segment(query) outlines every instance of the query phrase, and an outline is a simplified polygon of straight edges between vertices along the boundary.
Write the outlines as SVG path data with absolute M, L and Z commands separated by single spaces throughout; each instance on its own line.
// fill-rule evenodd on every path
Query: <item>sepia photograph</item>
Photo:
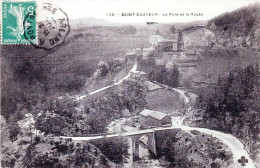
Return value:
M 0 11 L 1 42 L 0 49 L 1 74 L 0 135 L 1 140 L 0 155 L 0 168 L 260 168 L 260 0 L 82 0 L 1 0 Z

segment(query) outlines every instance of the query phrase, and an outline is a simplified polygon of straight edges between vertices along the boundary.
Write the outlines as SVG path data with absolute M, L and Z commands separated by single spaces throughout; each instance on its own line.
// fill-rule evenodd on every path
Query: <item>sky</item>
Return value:
M 131 23 L 154 22 L 187 22 L 201 20 L 207 20 L 226 12 L 232 11 L 239 8 L 256 2 L 260 2 L 260 0 L 52 0 L 51 3 L 56 5 L 66 12 L 69 18 L 72 19 L 92 17 L 106 20 L 114 22 L 125 23 Z M 158 14 L 158 16 L 137 16 L 136 13 L 149 13 Z M 134 13 L 134 16 L 122 16 L 122 13 Z M 192 12 L 197 16 L 190 16 Z M 114 12 L 115 16 L 108 16 L 113 14 Z M 184 14 L 184 17 L 179 15 Z

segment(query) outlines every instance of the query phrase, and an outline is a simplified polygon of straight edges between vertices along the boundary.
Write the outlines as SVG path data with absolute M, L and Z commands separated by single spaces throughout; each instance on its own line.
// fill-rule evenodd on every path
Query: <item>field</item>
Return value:
M 78 31 L 74 32 L 71 36 L 75 36 L 76 33 L 83 35 L 69 43 L 62 48 L 58 49 L 43 59 L 44 62 L 55 62 L 55 69 L 53 77 L 53 84 L 60 80 L 60 75 L 65 76 L 62 78 L 70 78 L 75 76 L 79 76 L 85 79 L 93 75 L 96 69 L 99 62 L 104 61 L 108 63 L 112 62 L 115 58 L 119 58 L 124 59 L 125 53 L 133 49 L 142 47 L 148 45 L 148 36 L 139 36 L 120 34 L 109 27 L 103 28 L 97 28 L 98 30 L 92 28 L 88 28 L 79 32 Z M 105 86 L 108 85 L 100 80 L 100 84 L 96 83 L 91 85 L 87 90 L 93 90 L 99 88 L 99 84 Z M 110 77 L 107 77 L 103 80 L 111 80 L 118 75 L 110 75 Z M 122 73 L 118 73 L 119 77 L 124 76 Z M 54 77 L 59 75 L 59 78 Z
M 75 29 L 71 30 L 65 41 L 62 45 L 56 47 L 51 50 L 45 50 L 40 48 L 36 48 L 32 45 L 9 45 L 1 46 L 2 62 L 1 66 L 2 76 L 1 80 L 2 88 L 2 106 L 8 116 L 9 111 L 16 111 L 16 103 L 26 101 L 26 104 L 29 106 L 34 103 L 37 97 L 42 99 L 42 101 L 48 100 L 52 97 L 56 98 L 60 96 L 70 95 L 83 94 L 85 90 L 93 90 L 102 86 L 108 85 L 100 79 L 92 84 L 91 85 L 96 87 L 88 88 L 88 84 L 85 83 L 94 74 L 97 69 L 99 61 L 104 61 L 108 63 L 113 62 L 115 58 L 124 58 L 124 54 L 135 48 L 147 47 L 149 35 L 136 32 L 136 34 L 130 35 L 121 31 L 121 27 L 105 27 L 99 26 L 97 27 L 86 27 L 79 30 Z M 125 75 L 124 73 L 118 72 L 107 77 L 106 80 L 111 80 Z M 12 98 L 14 97 L 20 97 L 18 95 L 25 97 L 19 101 Z
M 173 92 L 170 91 L 165 89 L 159 89 L 159 90 L 148 92 L 146 99 L 148 103 L 148 107 L 153 110 L 155 110 L 167 113 L 171 113 L 174 111 L 179 110 L 177 111 L 181 110 L 183 102 L 183 100 L 178 97 L 178 95 Z
M 197 73 L 196 75 L 193 75 L 193 80 L 197 80 L 197 81 L 201 80 L 205 80 L 208 78 L 214 81 L 217 81 L 218 77 L 227 75 L 230 70 L 235 69 L 238 67 L 245 67 L 251 64 L 255 65 L 256 63 L 260 64 L 260 60 L 259 53 L 256 52 L 251 50 L 245 50 L 243 54 L 241 56 L 237 55 L 233 55 L 223 54 L 221 56 L 221 51 L 220 51 L 213 56 L 210 56 L 206 54 L 201 56 L 201 61 L 198 66 Z

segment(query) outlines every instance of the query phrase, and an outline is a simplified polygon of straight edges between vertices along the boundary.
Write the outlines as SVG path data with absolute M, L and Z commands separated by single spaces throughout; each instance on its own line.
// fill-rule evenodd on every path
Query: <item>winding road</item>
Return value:
M 151 129 L 141 130 L 130 132 L 118 133 L 114 134 L 97 136 L 87 137 L 69 137 L 61 136 L 61 138 L 67 139 L 71 139 L 75 141 L 80 141 L 85 140 L 85 141 L 102 139 L 105 138 L 121 137 L 127 136 L 144 134 L 149 133 L 156 131 L 167 130 L 178 129 L 178 128 L 184 131 L 188 131 L 195 130 L 205 134 L 211 135 L 219 139 L 230 148 L 233 155 L 234 168 L 255 168 L 255 164 L 254 163 L 249 156 L 249 155 L 245 149 L 243 148 L 243 144 L 235 137 L 229 134 L 227 134 L 217 131 L 204 128 L 188 127 L 190 126 L 180 125 L 174 125 L 176 126 L 168 127 L 159 127 Z M 242 157 L 240 156 L 245 156 L 246 159 L 248 159 L 248 164 L 247 162 L 245 166 L 243 166 L 237 161 Z
M 244 148 L 243 144 L 235 137 L 233 135 L 224 133 L 217 131 L 204 128 L 199 128 L 186 126 L 184 125 L 180 125 L 179 127 L 177 126 L 174 128 L 179 128 L 184 131 L 186 131 L 195 130 L 205 134 L 211 135 L 219 139 L 230 148 L 233 155 L 234 168 L 255 168 L 255 164 L 254 163 L 247 152 Z M 242 164 L 237 161 L 243 156 L 245 156 L 246 159 L 248 159 L 248 164 L 247 162 L 245 166 L 240 165 Z
M 137 67 L 137 63 L 135 63 L 133 67 L 126 76 L 122 79 L 112 84 L 107 86 L 94 91 L 89 93 L 85 95 L 79 96 L 77 96 L 73 98 L 75 100 L 73 101 L 78 101 L 83 99 L 87 97 L 88 95 L 92 95 L 102 91 L 110 88 L 116 85 L 118 85 L 122 83 L 123 83 L 123 81 L 129 78 L 130 78 L 131 71 L 132 72 L 136 72 Z
M 196 130 L 202 133 L 211 135 L 219 139 L 230 148 L 233 155 L 234 168 L 255 168 L 255 165 L 248 153 L 244 148 L 244 146 L 235 136 L 221 132 L 204 128 L 191 127 L 183 125 L 183 120 L 185 119 L 186 115 L 181 116 L 183 117 L 173 117 L 172 119 L 173 123 L 171 127 L 159 127 L 151 129 L 141 130 L 130 132 L 119 133 L 106 135 L 97 136 L 89 137 L 67 137 L 61 136 L 61 138 L 76 140 L 76 141 L 83 140 L 93 140 L 105 138 L 109 138 L 121 136 L 127 136 L 140 134 L 149 133 L 154 131 L 165 130 L 174 129 L 178 128 L 184 131 Z M 92 95 L 104 90 L 108 89 L 116 85 L 120 84 L 125 80 L 129 78 L 130 78 L 130 74 L 131 72 L 135 72 L 137 68 L 137 64 L 135 64 L 128 74 L 124 78 L 113 84 L 102 88 L 95 91 L 91 92 L 86 95 L 79 96 L 73 100 L 76 101 L 83 99 L 89 95 Z M 189 105 L 190 101 L 188 97 L 185 94 L 186 91 L 181 89 L 171 88 L 175 91 L 182 96 L 187 106 L 187 113 L 191 110 L 191 106 Z M 248 161 L 249 162 L 244 165 L 246 166 L 242 166 L 238 161 L 243 155 Z
M 244 148 L 244 146 L 235 136 L 221 132 L 205 128 L 191 127 L 183 125 L 183 123 L 182 123 L 185 118 L 185 114 L 184 117 L 182 117 L 180 118 L 181 122 L 176 122 L 176 126 L 175 124 L 174 128 L 179 128 L 184 131 L 186 131 L 195 130 L 205 134 L 211 135 L 219 139 L 230 148 L 233 155 L 234 168 L 254 168 L 256 167 L 253 161 L 250 157 L 248 153 Z M 185 92 L 184 90 L 178 89 L 173 89 L 177 92 L 181 95 L 182 95 L 186 103 L 188 103 L 187 111 L 190 111 L 191 109 L 189 102 L 190 102 L 188 97 L 184 94 Z M 246 166 L 242 166 L 238 161 L 243 155 L 248 161 L 249 162 L 244 165 Z

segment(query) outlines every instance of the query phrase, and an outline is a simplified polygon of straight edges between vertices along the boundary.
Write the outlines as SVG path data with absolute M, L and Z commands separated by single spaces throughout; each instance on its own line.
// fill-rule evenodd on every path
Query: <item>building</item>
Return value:
M 153 45 L 151 46 L 156 46 L 158 42 L 159 42 L 163 41 L 163 37 L 160 35 L 153 35 L 149 37 L 149 43 Z
M 154 47 L 151 47 L 147 48 L 143 48 L 143 57 L 152 57 L 156 55 L 157 54 L 155 48 Z
M 260 67 L 259 67 L 257 76 L 258 84 L 258 89 L 260 92 Z
M 167 125 L 172 123 L 171 118 L 170 116 L 164 113 L 152 110 L 151 110 L 146 109 L 141 112 L 140 113 L 140 117 L 139 121 L 140 127 L 141 129 L 146 128 Z
M 201 87 L 206 87 L 210 85 L 212 86 L 216 84 L 216 81 L 215 81 L 211 79 L 202 80 L 201 78 L 201 80 L 195 79 L 194 79 L 190 81 L 192 87 L 196 88 Z
M 142 67 L 147 66 L 151 67 L 155 65 L 156 63 L 155 64 L 156 60 L 155 57 L 143 57 L 140 61 L 139 59 L 138 66 Z
M 125 54 L 125 58 L 127 61 L 131 60 L 131 61 L 135 60 L 137 56 L 135 50 L 133 50 Z
M 163 87 L 154 83 L 149 81 L 145 81 L 145 86 L 146 86 L 148 91 L 153 91 L 161 89 L 163 89 Z
M 156 47 L 157 47 L 158 52 L 170 52 L 177 51 L 177 41 L 175 40 L 166 40 L 168 41 L 164 41 L 158 42 Z
M 160 52 L 179 52 L 184 51 L 184 46 L 183 35 L 181 31 L 180 31 L 178 35 L 177 41 L 176 39 L 174 40 L 168 40 L 158 41 L 156 47 L 159 53 Z
M 132 79 L 136 79 L 147 80 L 147 74 L 145 72 L 141 71 L 133 71 L 135 72 L 130 72 L 130 76 Z
M 187 50 L 186 48 L 185 53 L 187 56 L 188 57 L 192 57 L 196 55 L 196 50 L 188 49 Z
M 183 35 L 181 31 L 180 31 L 178 35 L 177 47 L 177 51 L 179 52 L 184 51 L 184 46 Z
M 143 53 L 143 49 L 141 48 L 137 48 L 132 50 L 131 51 L 126 53 L 125 55 L 125 59 L 130 60 L 135 60 L 137 57 L 141 56 L 142 58 Z
M 128 70 L 129 62 L 130 64 L 137 60 L 139 61 L 143 56 L 143 49 L 141 48 L 137 48 L 132 50 L 131 51 L 126 53 L 125 56 L 125 68 L 127 72 Z

